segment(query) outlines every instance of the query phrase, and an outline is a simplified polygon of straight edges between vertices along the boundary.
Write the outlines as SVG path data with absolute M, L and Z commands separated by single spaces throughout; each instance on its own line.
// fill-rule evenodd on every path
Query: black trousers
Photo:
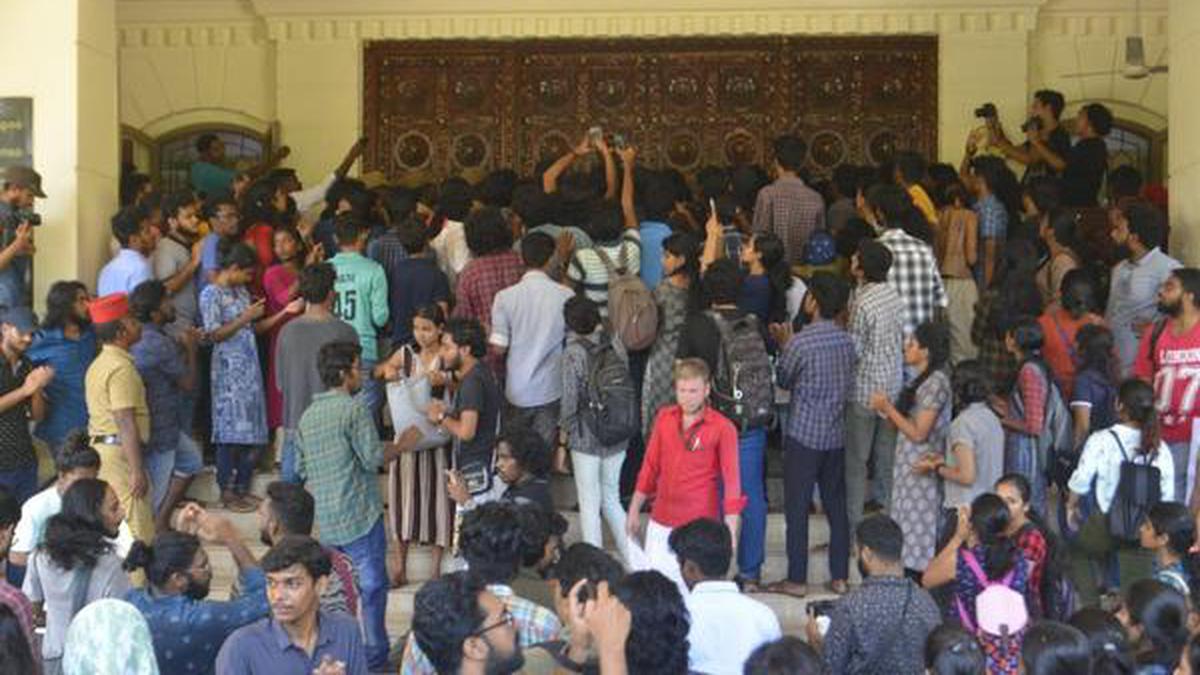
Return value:
M 843 449 L 820 451 L 807 448 L 790 438 L 784 438 L 784 474 L 786 533 L 786 543 L 788 555 L 788 580 L 794 583 L 807 583 L 809 544 L 809 508 L 812 501 L 814 486 L 819 485 L 822 501 L 830 526 L 829 565 L 832 580 L 847 580 L 849 570 L 849 538 L 845 491 L 845 454 Z

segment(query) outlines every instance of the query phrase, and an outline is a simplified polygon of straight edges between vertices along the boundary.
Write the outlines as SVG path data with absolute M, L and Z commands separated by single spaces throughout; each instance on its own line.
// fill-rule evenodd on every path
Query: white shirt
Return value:
M 1119 482 L 1121 465 L 1126 457 L 1140 464 L 1145 464 L 1144 456 L 1140 455 L 1141 431 L 1124 424 L 1117 424 L 1107 429 L 1092 433 L 1086 442 L 1077 467 L 1069 480 L 1068 487 L 1074 493 L 1087 496 L 1095 479 L 1096 499 L 1102 512 L 1108 513 Z M 1161 496 L 1162 501 L 1174 501 L 1174 464 L 1168 446 L 1161 442 L 1151 464 L 1160 470 Z M 1120 437 L 1120 446 L 1111 431 Z M 1121 450 L 1121 444 L 1124 448 L 1124 456 Z
M 336 174 L 330 173 L 321 180 L 318 184 L 296 191 L 289 193 L 289 197 L 293 200 L 296 205 L 298 213 L 304 213 L 314 206 L 324 201 L 327 192 L 329 188 L 336 180 Z
M 521 407 L 541 406 L 559 400 L 562 396 L 562 356 L 566 327 L 562 308 L 574 294 L 567 287 L 552 280 L 542 270 L 528 270 L 518 283 L 495 294 L 491 314 L 491 344 L 506 350 L 506 396 L 511 404 Z
M 1111 275 L 1110 290 L 1105 318 L 1112 331 L 1119 359 L 1122 376 L 1131 372 L 1139 344 L 1139 336 L 1134 329 L 1135 324 L 1153 322 L 1157 317 L 1157 294 L 1161 285 L 1175 268 L 1181 267 L 1181 263 L 1155 247 L 1138 260 L 1123 260 L 1116 265 Z
M 10 550 L 16 553 L 29 554 L 42 542 L 46 525 L 49 519 L 60 512 L 62 507 L 62 497 L 54 484 L 27 500 L 22 506 L 20 519 L 15 529 Z M 122 521 L 116 538 L 112 540 L 114 551 L 121 559 L 125 558 L 134 540 L 126 520 Z
M 123 247 L 110 262 L 105 265 L 99 273 L 97 287 L 97 296 L 103 296 L 118 292 L 131 293 L 136 286 L 144 281 L 154 279 L 153 267 L 149 258 L 136 251 Z
M 775 614 L 768 606 L 739 592 L 737 585 L 731 581 L 705 581 L 697 584 L 685 600 L 692 620 L 688 636 L 689 646 L 689 670 L 710 675 L 741 675 L 745 661 L 756 648 L 781 637 L 781 630 Z
M 438 235 L 430 243 L 430 247 L 435 252 L 439 268 L 446 274 L 451 288 L 455 288 L 457 276 L 463 270 L 470 259 L 470 251 L 466 243 L 465 234 L 465 225 L 461 222 L 447 219 Z

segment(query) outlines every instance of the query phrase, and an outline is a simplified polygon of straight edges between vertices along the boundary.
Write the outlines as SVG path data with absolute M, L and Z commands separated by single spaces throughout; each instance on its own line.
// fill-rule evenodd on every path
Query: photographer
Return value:
M 1060 118 L 1064 105 L 1064 96 L 1058 91 L 1044 89 L 1036 92 L 1030 106 L 1029 117 L 1020 128 L 1026 135 L 1026 141 L 1020 145 L 1013 144 L 1006 136 L 1002 127 L 995 118 L 988 120 L 993 145 L 997 146 L 1006 158 L 1026 165 L 1026 170 L 1022 178 L 1022 184 L 1036 176 L 1060 176 L 1065 166 L 1071 147 L 1069 135 L 1060 125 Z
M 41 176 L 29 167 L 21 166 L 11 166 L 4 169 L 0 192 L 0 306 L 30 306 L 31 268 L 31 257 L 34 252 L 33 227 L 41 224 L 41 217 L 32 210 L 35 198 L 46 198 L 41 188 Z

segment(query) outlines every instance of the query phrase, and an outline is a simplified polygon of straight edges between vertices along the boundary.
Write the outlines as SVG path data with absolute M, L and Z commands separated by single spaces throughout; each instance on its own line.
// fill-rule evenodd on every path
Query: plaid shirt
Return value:
M 904 323 L 905 334 L 909 334 L 918 326 L 933 319 L 936 308 L 945 308 L 948 302 L 935 256 L 929 245 L 897 228 L 886 230 L 877 240 L 889 248 L 893 256 L 893 263 L 888 274 L 888 283 L 893 286 L 904 301 L 906 309 Z
M 758 193 L 753 216 L 753 232 L 769 231 L 778 235 L 783 242 L 789 264 L 800 261 L 803 246 L 812 232 L 823 228 L 825 220 L 824 202 L 819 193 L 808 187 L 800 178 L 793 176 L 782 176 L 773 183 L 765 187 Z
M 495 295 L 500 291 L 519 282 L 525 270 L 522 260 L 516 252 L 508 249 L 471 260 L 458 276 L 455 298 L 456 305 L 451 316 L 476 319 L 485 328 L 485 332 L 489 331 L 492 306 Z
M 519 644 L 523 648 L 528 648 L 534 645 L 552 640 L 558 639 L 563 631 L 563 626 L 554 612 L 533 602 L 515 595 L 513 589 L 505 584 L 489 584 L 486 589 L 504 603 L 512 617 Z M 415 638 L 415 634 L 410 631 L 400 669 L 400 675 L 436 675 L 437 672 L 421 650 Z
M 367 249 L 367 256 L 382 266 L 390 282 L 400 262 L 409 257 L 401 242 L 398 228 L 390 228 L 369 243 Z
M 858 356 L 853 395 L 853 400 L 864 407 L 869 407 L 871 393 L 882 390 L 894 401 L 902 386 L 904 326 L 902 319 L 904 312 L 903 301 L 892 286 L 886 283 L 867 283 L 856 290 L 850 305 L 849 331 L 854 341 Z
M 844 416 L 845 404 L 851 391 L 856 357 L 854 342 L 847 333 L 831 321 L 819 320 L 806 326 L 787 343 L 778 366 L 779 386 L 792 391 L 786 432 L 787 436 L 807 448 L 815 450 L 830 450 L 844 447 Z
M 377 470 L 382 461 L 382 449 L 376 429 L 366 408 L 342 389 L 332 389 L 316 395 L 299 421 L 299 453 L 296 469 L 315 499 L 317 523 L 322 544 L 333 546 L 345 546 L 366 535 L 381 516 L 383 503 L 377 478 Z

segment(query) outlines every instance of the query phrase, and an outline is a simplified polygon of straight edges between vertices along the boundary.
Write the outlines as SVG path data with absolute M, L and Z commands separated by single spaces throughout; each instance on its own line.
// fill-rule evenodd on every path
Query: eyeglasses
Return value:
M 487 633 L 495 629 L 503 626 L 512 624 L 513 620 L 513 616 L 506 608 L 502 613 L 500 619 L 494 624 L 483 627 L 471 634 L 473 637 L 481 637 Z

